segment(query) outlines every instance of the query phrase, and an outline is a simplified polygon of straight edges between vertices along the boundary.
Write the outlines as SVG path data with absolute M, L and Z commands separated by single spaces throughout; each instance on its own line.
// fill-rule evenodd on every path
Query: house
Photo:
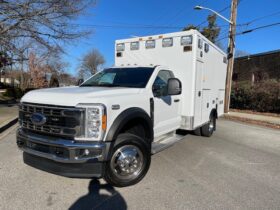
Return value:
M 12 78 L 5 78 L 1 77 L 0 79 L 0 83 L 5 84 L 9 86 L 15 87 L 19 87 L 20 83 L 21 82 L 16 79 Z

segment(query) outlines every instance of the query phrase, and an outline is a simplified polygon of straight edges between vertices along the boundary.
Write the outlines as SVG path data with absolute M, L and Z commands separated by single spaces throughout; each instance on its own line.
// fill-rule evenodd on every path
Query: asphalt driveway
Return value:
M 159 210 L 170 209 L 280 209 L 280 131 L 237 123 L 225 120 L 219 120 L 217 132 L 210 138 L 206 138 L 189 135 L 182 141 L 170 148 L 153 156 L 150 170 L 142 182 L 134 186 L 126 188 L 115 188 L 106 184 L 103 180 L 75 179 L 66 178 L 46 173 L 32 168 L 23 164 L 21 152 L 17 148 L 15 142 L 15 130 L 0 140 L 0 209 L 107 209 L 155 209 Z

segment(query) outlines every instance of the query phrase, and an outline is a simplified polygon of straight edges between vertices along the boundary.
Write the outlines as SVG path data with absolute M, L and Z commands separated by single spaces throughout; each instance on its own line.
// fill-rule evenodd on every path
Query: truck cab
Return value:
M 104 178 L 110 184 L 121 187 L 137 184 L 145 175 L 149 168 L 152 154 L 156 153 L 172 145 L 184 137 L 175 132 L 179 129 L 196 131 L 204 136 L 211 136 L 215 128 L 217 117 L 222 114 L 218 112 L 222 95 L 217 84 L 213 89 L 214 96 L 210 95 L 211 89 L 207 93 L 207 107 L 206 120 L 202 121 L 201 114 L 195 116 L 198 111 L 194 109 L 198 105 L 196 100 L 198 91 L 196 88 L 197 72 L 196 68 L 197 54 L 196 50 L 185 51 L 185 45 L 179 45 L 180 53 L 186 59 L 171 59 L 170 65 L 153 65 L 149 62 L 141 63 L 142 59 L 138 57 L 139 64 L 132 64 L 132 60 L 125 58 L 132 53 L 124 51 L 123 46 L 136 45 L 134 40 L 116 41 L 116 66 L 106 69 L 94 75 L 79 86 L 36 90 L 28 93 L 22 98 L 19 108 L 19 128 L 17 132 L 17 145 L 23 152 L 23 158 L 25 163 L 38 169 L 68 177 Z M 196 40 L 196 32 L 169 34 L 165 37 L 174 37 L 174 42 L 185 36 L 192 36 L 192 40 Z M 154 58 L 159 58 L 162 54 L 162 59 L 167 59 L 160 49 Z M 196 62 L 184 63 L 189 60 L 188 56 L 194 57 Z M 162 37 L 157 37 L 157 42 L 165 43 Z M 138 41 L 146 42 L 152 39 L 148 37 Z M 189 45 L 194 48 L 196 41 L 192 41 Z M 146 51 L 138 52 L 143 56 L 147 56 Z M 220 55 L 219 62 L 224 63 Z M 202 95 L 203 84 L 200 89 Z M 182 65 L 184 69 L 180 69 Z

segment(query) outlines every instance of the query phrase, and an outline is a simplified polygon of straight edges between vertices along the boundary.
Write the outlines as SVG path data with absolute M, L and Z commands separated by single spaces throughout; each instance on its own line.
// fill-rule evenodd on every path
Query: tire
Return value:
M 105 169 L 104 178 L 106 182 L 116 187 L 124 187 L 133 185 L 137 183 L 142 180 L 148 171 L 150 165 L 151 159 L 151 146 L 143 139 L 133 134 L 127 133 L 123 133 L 125 134 L 120 134 L 116 140 L 109 160 L 106 164 Z
M 194 131 L 193 129 L 193 134 L 197 136 L 201 136 L 201 127 L 196 128 Z
M 213 136 L 212 135 L 213 133 L 216 128 L 216 119 L 213 114 L 211 114 L 209 120 L 209 122 L 201 127 L 201 135 L 207 137 Z

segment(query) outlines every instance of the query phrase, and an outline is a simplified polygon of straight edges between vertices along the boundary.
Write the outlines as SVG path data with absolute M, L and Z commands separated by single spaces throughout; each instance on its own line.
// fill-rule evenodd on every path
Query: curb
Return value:
M 254 120 L 249 118 L 244 118 L 235 116 L 223 115 L 224 119 L 225 119 L 241 122 L 254 125 L 257 125 L 270 128 L 279 130 L 280 129 L 280 125 L 278 124 L 273 123 L 265 121 L 258 120 Z
M 15 117 L 5 123 L 6 124 L 2 125 L 4 124 L 0 125 L 0 133 L 4 132 L 4 131 L 12 126 L 18 122 L 18 117 Z

